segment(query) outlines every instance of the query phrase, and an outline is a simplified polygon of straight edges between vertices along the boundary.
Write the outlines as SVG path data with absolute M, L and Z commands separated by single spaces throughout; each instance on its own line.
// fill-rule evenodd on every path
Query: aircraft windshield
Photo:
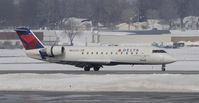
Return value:
M 151 52 L 156 53 L 168 53 L 166 51 L 162 50 L 154 50 Z

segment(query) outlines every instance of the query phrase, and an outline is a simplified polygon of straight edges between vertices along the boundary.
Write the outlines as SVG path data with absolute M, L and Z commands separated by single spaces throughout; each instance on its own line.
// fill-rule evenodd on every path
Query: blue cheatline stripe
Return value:
M 29 44 L 24 40 L 21 38 L 20 39 L 21 41 L 26 44 L 26 47 L 23 47 L 27 50 L 31 49 L 30 48 Z

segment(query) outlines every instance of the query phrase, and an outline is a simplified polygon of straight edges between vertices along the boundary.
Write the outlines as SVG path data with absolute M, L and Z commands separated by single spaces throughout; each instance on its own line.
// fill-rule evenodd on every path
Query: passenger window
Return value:
M 90 53 L 93 54 L 93 52 Z
M 90 52 L 87 52 L 87 56 L 89 53 Z
M 98 55 L 98 52 L 95 53 Z
M 123 53 L 124 52 L 121 52 L 121 56 Z
M 82 56 L 84 53 L 85 52 L 82 52 Z
M 100 53 L 103 54 L 103 52 Z
M 106 52 L 106 55 L 108 55 L 108 52 Z
M 125 53 L 128 55 L 128 52 Z

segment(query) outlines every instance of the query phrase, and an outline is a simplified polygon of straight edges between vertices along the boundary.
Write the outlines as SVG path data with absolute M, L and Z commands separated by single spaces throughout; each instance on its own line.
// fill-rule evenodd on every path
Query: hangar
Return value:
M 193 30 L 181 31 L 173 30 L 172 32 L 171 30 L 172 38 L 172 42 L 176 43 L 179 42 L 183 41 L 184 42 L 198 42 L 199 40 L 199 30 Z
M 171 32 L 168 30 L 146 30 L 144 31 L 119 31 L 103 32 L 95 33 L 93 36 L 93 40 L 95 43 L 112 44 L 143 44 L 151 44 L 155 42 L 160 44 L 161 43 L 166 43 L 171 42 Z

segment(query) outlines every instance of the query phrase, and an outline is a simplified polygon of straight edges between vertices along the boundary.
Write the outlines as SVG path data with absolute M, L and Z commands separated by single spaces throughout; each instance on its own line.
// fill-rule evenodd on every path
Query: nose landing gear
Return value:
M 164 64 L 162 64 L 162 69 L 161 67 L 162 71 L 166 71 L 166 65 Z

